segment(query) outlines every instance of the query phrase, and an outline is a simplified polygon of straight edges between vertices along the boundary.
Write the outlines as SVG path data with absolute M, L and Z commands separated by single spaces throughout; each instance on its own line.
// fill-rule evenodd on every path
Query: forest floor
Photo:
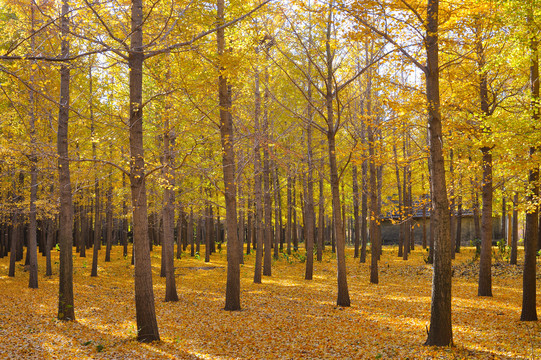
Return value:
M 9 262 L 8 256 L 0 260 L 0 359 L 535 359 L 541 359 L 541 322 L 520 322 L 522 281 L 521 266 L 512 266 L 503 261 L 493 260 L 493 297 L 477 297 L 477 280 L 478 262 L 473 262 L 474 248 L 464 248 L 454 261 L 452 317 L 455 347 L 440 348 L 423 346 L 429 323 L 432 267 L 425 263 L 426 252 L 418 247 L 407 262 L 397 258 L 397 247 L 385 247 L 380 264 L 379 285 L 369 284 L 369 266 L 353 258 L 353 249 L 347 249 L 348 283 L 352 306 L 348 308 L 336 307 L 336 259 L 327 247 L 322 263 L 314 262 L 314 280 L 304 281 L 304 264 L 301 256 L 284 256 L 273 262 L 271 277 L 263 277 L 263 284 L 253 284 L 255 253 L 245 256 L 245 263 L 241 268 L 241 294 L 242 312 L 223 311 L 226 277 L 226 251 L 212 255 L 210 263 L 205 263 L 203 258 L 191 258 L 185 252 L 181 260 L 175 260 L 177 288 L 180 302 L 164 303 L 165 279 L 160 277 L 160 247 L 155 247 L 152 254 L 156 308 L 161 341 L 142 345 L 136 341 L 133 269 L 128 258 L 122 257 L 122 247 L 115 246 L 109 263 L 103 262 L 104 248 L 100 252 L 98 277 L 90 277 L 91 257 L 74 256 L 74 288 L 76 321 L 66 322 L 56 320 L 58 281 L 58 252 L 53 249 L 53 277 L 44 277 L 44 257 L 39 256 L 39 289 L 27 289 L 28 275 L 21 263 L 17 263 L 16 277 L 7 277 Z M 541 269 L 538 264 L 537 298 L 541 300 Z

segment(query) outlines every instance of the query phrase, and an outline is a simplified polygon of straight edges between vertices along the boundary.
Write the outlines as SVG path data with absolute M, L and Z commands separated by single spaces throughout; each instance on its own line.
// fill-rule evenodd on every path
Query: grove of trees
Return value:
M 160 340 L 151 267 L 152 246 L 161 245 L 161 275 L 167 279 L 165 301 L 179 301 L 174 267 L 182 256 L 199 256 L 203 244 L 207 263 L 216 251 L 227 251 L 224 310 L 242 310 L 241 267 L 244 253 L 256 252 L 253 283 L 264 283 L 272 274 L 273 262 L 284 256 L 303 256 L 306 281 L 313 281 L 315 265 L 328 245 L 336 255 L 336 306 L 350 307 L 346 247 L 352 245 L 360 266 L 369 260 L 370 276 L 366 281 L 377 285 L 383 241 L 381 223 L 391 220 L 399 232 L 399 256 L 406 260 L 416 245 L 427 249 L 427 260 L 433 267 L 430 323 L 426 345 L 452 346 L 452 260 L 470 240 L 479 247 L 478 296 L 498 296 L 491 279 L 493 241 L 510 248 L 510 264 L 523 264 L 522 321 L 536 321 L 536 263 L 541 250 L 539 204 L 540 131 L 539 40 L 541 33 L 541 2 L 509 0 L 428 1 L 408 0 L 326 0 L 106 1 L 0 0 L 0 30 L 0 257 L 10 256 L 9 276 L 16 276 L 16 262 L 24 259 L 28 267 L 30 288 L 39 289 L 38 270 L 52 275 L 51 250 L 59 246 L 58 320 L 76 320 L 78 303 L 73 291 L 73 256 L 92 257 L 92 276 L 98 276 L 98 263 L 109 262 L 112 245 L 121 245 L 134 266 L 137 339 L 143 342 Z M 462 218 L 469 213 L 477 226 L 473 240 L 463 237 Z M 422 238 L 416 238 L 413 219 L 422 219 Z M 46 269 L 38 269 L 38 251 L 48 259 Z M 494 239 L 493 227 L 501 226 L 502 239 Z M 524 259 L 517 259 L 518 247 L 524 245 Z M 520 241 L 518 227 L 524 223 L 524 239 Z

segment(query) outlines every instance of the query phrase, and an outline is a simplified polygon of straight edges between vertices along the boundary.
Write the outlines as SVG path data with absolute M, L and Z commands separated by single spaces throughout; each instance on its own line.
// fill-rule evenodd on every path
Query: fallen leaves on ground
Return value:
M 40 256 L 39 289 L 27 289 L 28 273 L 18 264 L 15 278 L 7 277 L 9 258 L 0 259 L 0 358 L 25 359 L 524 359 L 541 358 L 541 326 L 539 322 L 519 322 L 522 292 L 521 267 L 496 263 L 493 267 L 493 298 L 477 297 L 476 263 L 472 261 L 474 249 L 464 248 L 454 261 L 453 296 L 453 328 L 455 347 L 440 348 L 423 346 L 429 324 L 432 268 L 423 261 L 426 252 L 420 249 L 413 252 L 407 262 L 397 258 L 397 248 L 386 247 L 380 263 L 380 284 L 369 284 L 369 266 L 354 259 L 352 249 L 347 249 L 348 282 L 352 306 L 348 308 L 336 307 L 336 261 L 332 252 L 325 252 L 322 263 L 314 262 L 314 280 L 304 281 L 304 264 L 294 257 L 283 256 L 273 262 L 272 277 L 263 277 L 263 284 L 252 284 L 255 254 L 245 256 L 245 264 L 241 266 L 242 311 L 228 312 L 223 310 L 227 267 L 225 251 L 212 255 L 210 264 L 184 253 L 182 260 L 175 260 L 177 286 L 180 302 L 165 303 L 165 279 L 159 277 L 161 250 L 155 246 L 152 255 L 157 318 L 162 341 L 146 344 L 136 342 L 133 272 L 129 257 L 123 258 L 121 247 L 114 247 L 110 263 L 102 262 L 104 254 L 101 250 L 98 277 L 90 277 L 91 259 L 74 256 L 74 285 L 76 321 L 64 322 L 56 320 L 58 281 L 58 253 L 53 250 L 54 275 L 49 278 L 44 276 L 44 258 Z

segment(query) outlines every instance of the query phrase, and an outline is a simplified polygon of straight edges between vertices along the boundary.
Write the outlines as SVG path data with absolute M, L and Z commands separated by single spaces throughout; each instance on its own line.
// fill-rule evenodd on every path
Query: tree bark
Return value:
M 135 297 L 137 328 L 137 339 L 142 342 L 158 341 L 160 338 L 156 318 L 152 280 L 152 276 L 150 252 L 150 245 L 147 237 L 148 231 L 148 225 L 147 202 L 143 137 L 143 102 L 142 98 L 143 80 L 143 63 L 144 59 L 143 46 L 143 5 L 142 0 L 131 0 L 131 24 L 130 49 L 128 57 L 130 96 L 129 118 L 130 166 L 130 177 L 133 214 L 134 256 L 135 274 Z
M 262 191 L 262 166 L 260 146 L 261 135 L 260 126 L 261 102 L 260 87 L 259 70 L 256 66 L 254 80 L 254 131 L 255 135 L 254 144 L 254 188 L 255 206 L 256 242 L 256 254 L 254 274 L 254 283 L 261 283 L 262 262 L 263 250 L 263 241 L 265 234 L 263 206 Z M 289 226 L 291 227 L 290 221 Z
M 527 202 L 534 207 L 526 212 L 526 223 L 524 241 L 524 256 L 523 281 L 521 321 L 538 321 L 536 305 L 536 260 L 539 219 L 539 208 L 536 202 L 539 195 L 539 164 L 535 162 L 529 172 L 528 184 L 530 191 L 527 197 Z M 536 36 L 532 36 L 530 40 L 531 62 L 530 72 L 531 94 L 532 98 L 531 103 L 531 119 L 534 127 L 538 125 L 541 117 L 540 112 L 540 88 L 539 69 L 538 40 Z M 533 27 L 533 15 L 528 14 L 527 22 L 530 27 Z M 529 152 L 531 158 L 537 150 L 537 146 L 531 146 Z
M 482 203 L 481 226 L 481 248 L 479 277 L 478 290 L 478 296 L 492 296 L 492 285 L 491 270 L 493 229 L 492 216 L 493 185 L 492 174 L 492 147 L 488 146 L 484 146 L 480 149 L 482 153 L 482 162 L 481 166 L 483 170 L 482 185 Z M 482 72 L 480 77 L 479 90 L 481 107 L 481 111 L 484 121 L 490 114 L 488 100 L 488 82 L 486 73 L 482 70 L 485 64 L 484 57 L 484 51 L 482 42 L 478 38 L 477 46 L 478 65 Z M 483 135 L 490 136 L 490 127 L 483 126 Z
M 265 65 L 265 72 L 264 105 L 262 131 L 264 140 L 263 149 L 263 171 L 262 175 L 263 179 L 264 205 L 264 221 L 263 223 L 265 228 L 264 247 L 263 275 L 268 276 L 272 276 L 272 255 L 271 251 L 272 243 L 272 202 L 270 190 L 270 165 L 269 154 L 270 150 L 269 145 L 268 114 L 269 92 L 269 80 L 268 65 Z M 266 56 L 268 59 L 268 51 Z
M 431 183 L 433 198 L 433 210 L 432 214 L 435 238 L 434 251 L 434 267 L 432 285 L 431 308 L 430 327 L 425 345 L 448 346 L 453 345 L 451 314 L 451 243 L 449 223 L 449 206 L 447 195 L 443 149 L 442 124 L 440 109 L 438 53 L 439 53 L 438 36 L 438 16 L 439 0 L 428 0 L 426 46 L 427 56 L 426 79 L 427 100 L 428 108 L 429 150 L 430 155 L 429 164 L 431 168 Z
M 35 124 L 35 105 L 34 90 L 29 90 L 29 124 L 31 147 L 31 152 L 29 157 L 30 163 L 30 187 L 29 210 L 28 240 L 27 245 L 27 250 L 29 269 L 29 288 L 38 289 L 38 275 L 37 252 L 37 223 L 36 216 L 37 211 L 36 207 L 37 197 L 37 171 L 38 173 L 37 164 L 38 160 L 37 153 L 37 144 Z M 31 9 L 31 34 L 34 35 L 34 5 L 32 2 Z M 33 53 L 35 49 L 35 37 L 31 36 L 31 52 Z M 29 81 L 33 82 L 33 73 Z
M 354 245 L 354 258 L 359 258 L 360 232 L 359 205 L 359 198 L 358 175 L 358 170 L 356 165 L 352 165 L 352 180 L 353 202 L 353 213 L 354 227 L 354 231 L 353 235 L 354 235 L 353 241 Z
M 481 218 L 481 237 L 482 235 L 481 246 L 480 267 L 478 289 L 478 296 L 492 296 L 491 262 L 492 252 L 492 165 L 492 157 L 491 150 L 484 146 L 482 149 L 483 156 L 482 157 L 483 178 L 482 187 L 482 200 L 483 204 Z
M 350 300 L 347 282 L 347 273 L 345 257 L 345 240 L 341 212 L 339 181 L 335 142 L 336 130 L 339 125 L 339 117 L 335 123 L 334 117 L 333 100 L 334 85 L 333 84 L 333 63 L 334 55 L 331 49 L 331 33 L 333 18 L 333 14 L 334 0 L 329 0 L 329 10 L 327 22 L 326 41 L 326 95 L 325 99 L 327 122 L 327 134 L 329 165 L 332 200 L 332 211 L 336 240 L 337 270 L 337 281 L 338 285 L 337 302 L 337 306 L 350 307 Z
M 518 202 L 518 193 L 515 192 L 513 199 L 513 204 L 512 225 L 511 248 L 510 260 L 510 264 L 517 265 L 518 231 L 518 208 L 517 210 Z
M 225 43 L 225 33 L 223 27 L 217 31 L 217 46 L 220 65 L 220 72 L 218 82 L 218 90 L 220 110 L 220 130 L 222 150 L 222 158 L 224 182 L 224 190 L 226 209 L 226 229 L 228 245 L 227 254 L 227 278 L 226 289 L 225 310 L 234 311 L 241 309 L 240 298 L 240 275 L 239 242 L 237 234 L 237 214 L 236 195 L 234 142 L 231 108 L 231 98 L 227 78 L 224 73 L 225 68 L 223 62 L 222 56 L 224 55 Z M 217 19 L 219 24 L 224 24 L 224 0 L 217 0 Z
M 74 320 L 73 277 L 73 212 L 72 195 L 70 179 L 68 144 L 68 132 L 70 97 L 69 98 L 70 84 L 70 71 L 69 64 L 63 63 L 60 70 L 60 100 L 58 122 L 57 143 L 60 199 L 59 226 L 59 244 L 60 248 L 59 267 L 59 281 L 58 320 Z M 69 31 L 69 22 L 68 15 L 70 10 L 69 5 L 67 0 L 63 0 L 62 5 L 61 31 L 62 33 L 62 57 L 66 59 L 69 55 L 69 43 L 67 39 Z
M 163 145 L 163 171 L 165 187 L 164 190 L 164 203 L 162 211 L 163 225 L 163 230 L 162 256 L 164 256 L 165 272 L 166 281 L 165 298 L 166 302 L 170 301 L 174 302 L 179 300 L 177 293 L 174 269 L 174 243 L 175 195 L 174 191 L 175 181 L 173 169 L 172 169 L 174 160 L 171 147 L 174 146 L 175 138 L 171 128 L 168 115 L 166 113 L 165 117 Z
M 319 177 L 319 198 L 318 221 L 319 225 L 318 234 L 318 242 L 316 258 L 318 262 L 321 262 L 324 248 L 325 234 L 325 207 L 323 191 L 323 176 L 321 173 L 323 170 L 322 168 Z

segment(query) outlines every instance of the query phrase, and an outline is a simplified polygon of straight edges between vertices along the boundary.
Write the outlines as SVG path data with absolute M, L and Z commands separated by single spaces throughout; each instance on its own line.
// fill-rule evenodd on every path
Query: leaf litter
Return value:
M 212 254 L 209 264 L 184 253 L 181 260 L 175 259 L 178 302 L 165 302 L 165 279 L 159 277 L 160 247 L 155 247 L 152 258 L 156 309 L 161 341 L 148 344 L 137 343 L 131 259 L 122 257 L 122 247 L 113 247 L 112 262 L 99 262 L 98 277 L 90 277 L 89 258 L 74 257 L 74 289 L 76 321 L 64 322 L 56 319 L 58 282 L 57 264 L 50 278 L 44 276 L 45 259 L 39 255 L 39 289 L 27 289 L 28 275 L 18 267 L 15 278 L 7 277 L 9 258 L 0 259 L 0 359 L 528 359 L 541 358 L 541 326 L 539 322 L 520 322 L 522 280 L 521 267 L 499 262 L 493 264 L 493 298 L 477 297 L 477 281 L 478 263 L 473 260 L 474 248 L 464 248 L 453 262 L 453 333 L 455 346 L 442 348 L 423 346 L 429 324 L 432 267 L 424 262 L 426 251 L 419 249 L 414 251 L 407 262 L 396 256 L 397 247 L 385 247 L 380 264 L 380 284 L 369 284 L 369 264 L 361 264 L 354 258 L 352 249 L 347 249 L 348 282 L 352 306 L 348 308 L 336 307 L 336 259 L 330 251 L 325 252 L 323 262 L 314 262 L 314 280 L 304 281 L 304 263 L 297 260 L 287 262 L 285 257 L 273 262 L 272 277 L 263 277 L 263 284 L 253 284 L 255 254 L 245 256 L 245 264 L 241 266 L 241 312 L 223 311 L 226 276 L 226 252 Z M 58 252 L 53 251 L 53 264 L 58 261 Z M 541 298 L 539 280 L 537 296 Z

